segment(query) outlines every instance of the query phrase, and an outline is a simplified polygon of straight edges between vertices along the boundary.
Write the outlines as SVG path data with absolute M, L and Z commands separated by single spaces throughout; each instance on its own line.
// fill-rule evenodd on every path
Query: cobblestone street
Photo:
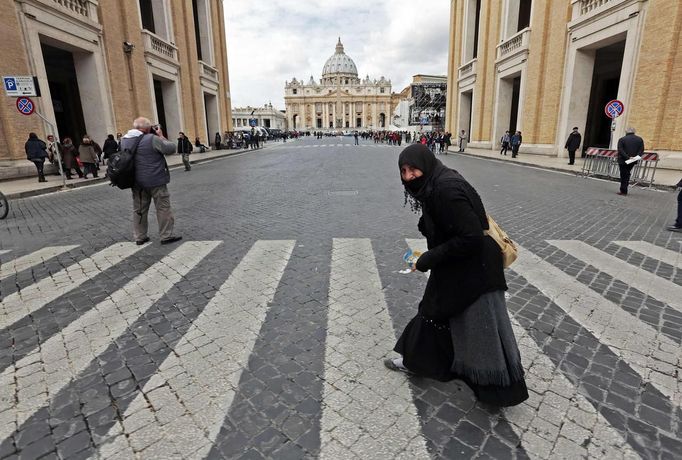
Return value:
M 400 274 L 406 248 L 424 249 L 425 243 L 417 229 L 418 216 L 406 208 L 396 160 L 402 148 L 365 141 L 355 147 L 352 136 L 267 143 L 264 149 L 194 165 L 190 172 L 174 169 L 169 187 L 180 243 L 161 247 L 152 216 L 150 245 L 137 246 L 132 240 L 132 201 L 130 193 L 101 184 L 10 202 L 10 214 L 0 225 L 0 459 L 313 458 L 344 459 L 507 458 L 682 458 L 682 378 L 679 374 L 682 336 L 682 235 L 666 231 L 677 205 L 674 192 L 634 188 L 627 197 L 617 196 L 618 183 L 453 154 L 437 157 L 464 175 L 478 190 L 488 211 L 521 247 L 520 259 L 507 270 L 509 310 L 521 352 L 531 399 L 514 408 L 500 409 L 477 403 L 471 390 L 459 380 L 445 383 L 388 371 L 381 360 L 392 356 L 396 338 L 415 313 L 427 279 L 422 273 Z

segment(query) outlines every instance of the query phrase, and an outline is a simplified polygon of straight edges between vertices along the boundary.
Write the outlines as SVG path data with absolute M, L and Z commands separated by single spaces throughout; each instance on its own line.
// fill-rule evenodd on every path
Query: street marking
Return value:
M 31 314 L 59 297 L 86 282 L 101 272 L 110 268 L 143 248 L 131 242 L 115 243 L 90 257 L 69 266 L 55 274 L 4 298 L 0 305 L 0 328 L 5 328 L 27 315 Z
M 530 450 L 528 446 L 554 446 L 559 449 L 558 439 L 562 435 L 571 439 L 568 433 L 589 430 L 591 437 L 587 447 L 575 445 L 576 451 L 570 452 L 572 456 L 586 458 L 640 458 L 623 437 L 611 424 L 580 392 L 579 388 L 572 383 L 542 351 L 538 345 L 528 332 L 511 316 L 512 327 L 517 340 L 526 372 L 526 380 L 530 396 L 528 400 L 516 406 L 503 409 L 504 417 L 524 444 L 529 457 L 538 459 L 560 457 L 568 453 L 559 451 L 546 452 Z M 538 439 L 547 441 L 549 443 L 537 443 Z
M 5 254 L 11 252 L 11 250 L 0 250 L 0 255 Z
M 388 356 L 396 339 L 388 312 L 370 240 L 366 239 L 335 239 L 333 241 L 330 279 L 327 335 L 325 347 L 325 365 L 323 387 L 323 409 L 321 421 L 321 446 L 320 457 L 324 459 L 347 458 L 354 455 L 360 458 L 391 458 L 430 459 L 421 429 L 407 377 L 391 371 L 383 366 L 382 359 Z
M 563 241 L 547 240 L 547 242 L 587 264 L 639 290 L 644 293 L 665 303 L 682 313 L 682 286 L 659 277 L 652 273 L 635 266 L 605 252 L 599 250 L 581 241 L 569 240 Z
M 678 406 L 682 405 L 681 389 L 682 375 L 678 375 L 677 368 L 682 357 L 682 349 L 676 342 L 624 311 L 619 306 L 598 294 L 591 289 L 529 251 L 519 246 L 519 257 L 511 269 L 525 279 L 592 334 L 615 354 L 620 357 L 636 372 L 642 377 L 643 381 L 651 384 Z M 665 354 L 667 364 L 652 354 Z
M 122 425 L 115 425 L 105 437 L 108 441 L 100 447 L 99 455 L 103 457 L 115 457 L 119 452 L 144 441 L 138 438 L 151 435 L 150 428 L 157 440 L 153 446 L 145 450 L 145 457 L 162 458 L 204 458 L 209 452 L 220 431 L 238 388 L 243 369 L 247 367 L 249 357 L 294 247 L 295 241 L 257 241 L 224 283 L 149 381 L 124 413 Z M 140 419 L 148 419 L 150 429 L 126 433 L 126 429 Z M 155 417 L 157 411 L 174 413 L 172 420 L 163 424 L 158 420 L 166 414 L 160 413 Z
M 551 449 L 562 434 L 561 430 L 567 432 L 576 425 L 575 418 L 580 417 L 579 432 L 589 428 L 592 434 L 588 447 L 583 452 L 575 452 L 575 456 L 583 456 L 587 458 L 640 458 L 622 436 L 610 423 L 580 392 L 578 388 L 560 371 L 516 319 L 510 315 L 512 326 L 521 353 L 530 398 L 519 405 L 503 409 L 505 417 L 518 437 L 525 442 L 526 452 L 531 458 L 549 458 L 550 451 L 530 450 L 529 446 Z M 427 251 L 426 239 L 405 239 L 409 247 L 422 253 Z M 553 452 L 560 456 L 561 452 Z M 585 428 L 586 423 L 591 426 Z
M 36 412 L 49 404 L 54 397 L 75 378 L 132 324 L 162 297 L 211 251 L 221 243 L 214 241 L 185 243 L 87 312 L 82 316 L 30 352 L 26 357 L 11 365 L 0 375 L 0 440 L 4 440 L 14 432 Z M 37 360 L 35 354 L 41 355 Z
M 656 259 L 679 269 L 682 269 L 682 251 L 674 251 L 643 241 L 613 241 L 613 243 L 639 253 L 650 258 Z
M 78 247 L 78 245 L 69 245 L 65 246 L 59 246 L 42 248 L 30 254 L 17 258 L 12 261 L 0 264 L 0 280 L 5 279 L 31 267 L 42 263 L 49 259 Z

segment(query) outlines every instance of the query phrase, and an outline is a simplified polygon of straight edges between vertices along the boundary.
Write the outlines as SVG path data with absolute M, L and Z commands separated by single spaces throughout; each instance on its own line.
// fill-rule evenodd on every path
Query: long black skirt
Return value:
M 403 357 L 403 364 L 411 371 L 420 376 L 431 378 L 441 381 L 462 380 L 470 387 L 479 401 L 499 407 L 518 405 L 529 397 L 519 360 L 505 358 L 503 353 L 501 358 L 503 363 L 499 372 L 504 374 L 505 384 L 495 383 L 491 385 L 491 379 L 481 378 L 482 373 L 489 369 L 475 369 L 476 361 L 463 371 L 461 363 L 467 361 L 466 356 L 460 356 L 467 353 L 466 347 L 458 341 L 459 354 L 457 356 L 453 344 L 453 330 L 457 333 L 467 326 L 466 322 L 472 315 L 482 310 L 484 316 L 488 316 L 487 302 L 477 302 L 472 306 L 474 310 L 465 315 L 445 321 L 439 321 L 417 314 L 408 324 L 393 349 Z M 505 325 L 495 326 L 484 334 L 483 342 L 489 341 L 489 346 L 480 344 L 481 336 L 477 334 L 478 347 L 486 350 L 501 349 L 500 330 L 503 335 L 512 329 L 507 315 Z M 515 341 L 513 341 L 513 350 L 507 350 L 509 356 L 519 356 Z M 483 300 L 499 298 L 500 292 L 494 295 L 484 296 Z M 510 348 L 508 340 L 505 347 Z M 469 326 L 478 329 L 473 324 Z

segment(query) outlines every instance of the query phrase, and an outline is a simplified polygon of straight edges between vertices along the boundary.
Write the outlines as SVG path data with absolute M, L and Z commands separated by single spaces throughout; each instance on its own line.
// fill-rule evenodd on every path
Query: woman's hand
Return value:
M 420 256 L 415 265 L 415 268 L 421 272 L 426 272 L 431 269 L 434 262 L 434 255 L 431 251 L 427 251 Z

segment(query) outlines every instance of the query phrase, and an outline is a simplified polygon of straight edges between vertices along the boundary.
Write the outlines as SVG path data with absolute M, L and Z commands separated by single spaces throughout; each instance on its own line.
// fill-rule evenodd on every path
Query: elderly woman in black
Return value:
M 504 292 L 507 288 L 500 249 L 496 242 L 484 233 L 488 228 L 486 211 L 477 192 L 459 173 L 444 166 L 427 147 L 421 144 L 412 144 L 399 155 L 399 166 L 406 197 L 415 212 L 422 211 L 418 227 L 427 240 L 428 251 L 421 255 L 416 264 L 416 269 L 422 272 L 430 271 L 430 276 L 416 316 L 409 322 L 394 348 L 403 357 L 384 361 L 386 366 L 393 370 L 408 372 L 442 381 L 461 379 L 470 386 L 479 401 L 497 406 L 510 406 L 518 404 L 528 398 L 520 355 L 506 308 Z

